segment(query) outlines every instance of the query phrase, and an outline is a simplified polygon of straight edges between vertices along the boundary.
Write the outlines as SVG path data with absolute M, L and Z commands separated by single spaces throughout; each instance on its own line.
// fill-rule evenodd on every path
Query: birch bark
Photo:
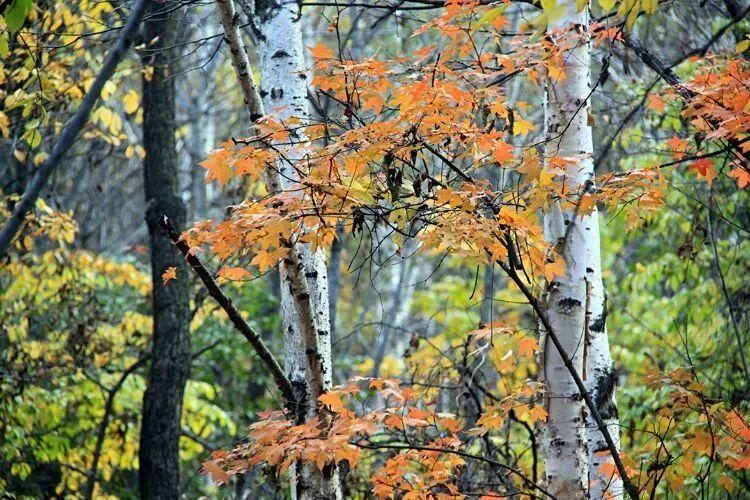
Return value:
M 257 2 L 252 10 L 248 2 L 241 3 L 253 25 L 261 71 L 261 91 L 257 92 L 252 77 L 247 56 L 238 32 L 238 18 L 231 0 L 219 0 L 218 5 L 233 61 L 248 109 L 254 122 L 268 112 L 277 122 L 286 123 L 295 118 L 297 126 L 303 126 L 310 120 L 307 105 L 307 82 L 302 41 L 300 4 L 294 1 Z M 331 344 L 326 261 L 323 250 L 312 251 L 309 245 L 290 241 L 289 255 L 280 265 L 281 285 L 281 310 L 284 327 L 285 369 L 297 394 L 297 401 L 307 403 L 296 411 L 299 420 L 306 420 L 318 415 L 318 396 L 332 387 Z M 334 466 L 321 474 L 315 464 L 292 468 L 292 497 L 302 499 L 341 498 L 338 470 Z M 280 162 L 266 173 L 266 186 L 271 194 L 291 189 L 298 177 L 292 165 L 304 156 L 304 149 L 307 139 L 302 133 L 291 134 L 288 144 L 273 145 L 283 151 L 286 162 Z
M 549 284 L 544 303 L 553 328 L 571 357 L 575 368 L 583 379 L 615 442 L 619 444 L 617 413 L 614 401 L 614 377 L 606 330 L 606 303 L 601 272 L 598 214 L 595 209 L 591 214 L 578 214 L 554 204 L 545 216 L 545 233 L 548 241 L 555 246 L 566 262 L 566 274 Z M 548 424 L 544 443 L 547 478 L 550 491 L 561 498 L 607 498 L 622 495 L 622 482 L 603 476 L 599 466 L 607 459 L 607 445 L 587 411 L 572 378 L 554 347 L 545 344 L 542 371 L 548 386 Z M 567 166 L 562 180 L 573 192 L 589 189 L 594 174 L 592 132 L 588 122 L 590 111 L 588 100 L 591 92 L 590 73 L 591 56 L 589 39 L 577 41 L 563 57 L 565 78 L 548 80 L 545 119 L 547 135 L 544 157 L 576 157 L 575 161 Z M 588 28 L 588 8 L 578 11 L 575 0 L 567 0 L 561 17 L 548 25 L 550 31 L 558 30 L 556 40 L 564 44 L 580 37 L 577 27 Z

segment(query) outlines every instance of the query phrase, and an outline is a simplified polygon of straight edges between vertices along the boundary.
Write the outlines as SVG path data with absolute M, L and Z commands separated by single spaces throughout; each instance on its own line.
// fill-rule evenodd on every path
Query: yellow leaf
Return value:
M 530 121 L 522 119 L 518 119 L 514 121 L 513 130 L 513 135 L 525 135 L 530 131 L 535 130 L 535 126 Z
M 138 93 L 132 89 L 124 96 L 123 100 L 124 104 L 124 108 L 127 114 L 131 114 L 135 112 L 138 108 L 139 102 L 139 98 Z
M 616 4 L 616 0 L 599 0 L 599 4 L 604 11 L 608 11 L 612 9 L 615 5 Z
M 170 280 L 175 279 L 176 279 L 176 267 L 172 266 L 173 267 L 168 267 L 164 273 L 162 275 L 163 283 L 166 285 Z
M 750 39 L 746 39 L 736 44 L 735 51 L 735 53 L 739 54 L 746 51 L 750 46 Z

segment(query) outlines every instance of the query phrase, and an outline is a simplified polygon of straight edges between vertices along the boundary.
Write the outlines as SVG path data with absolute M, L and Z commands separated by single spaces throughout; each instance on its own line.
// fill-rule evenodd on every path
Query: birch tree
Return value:
M 614 440 L 619 443 L 617 412 L 614 400 L 614 376 L 606 329 L 606 300 L 602 283 L 598 215 L 596 209 L 584 215 L 572 210 L 563 210 L 558 201 L 545 216 L 545 236 L 565 260 L 566 273 L 548 284 L 543 302 L 548 318 L 582 378 Z M 622 482 L 604 476 L 600 468 L 607 454 L 607 446 L 583 401 L 572 377 L 556 349 L 545 342 L 541 368 L 548 387 L 548 423 L 545 438 L 547 477 L 551 493 L 566 498 L 618 496 L 622 493 Z M 562 76 L 549 78 L 547 85 L 547 105 L 545 111 L 546 140 L 545 158 L 560 157 L 571 159 L 561 179 L 574 191 L 585 193 L 593 188 L 592 181 L 594 175 L 592 130 L 589 123 L 591 86 L 590 66 L 591 60 L 589 39 L 572 43 L 572 47 L 563 57 Z M 566 1 L 561 15 L 549 23 L 548 28 L 559 44 L 571 43 L 571 38 L 579 36 L 576 27 L 586 31 L 589 23 L 587 6 L 579 11 L 576 1 Z
M 283 123 L 293 120 L 304 125 L 309 119 L 307 104 L 307 83 L 302 42 L 300 6 L 296 2 L 258 3 L 253 7 L 243 3 L 247 16 L 252 21 L 261 70 L 261 91 L 256 89 L 245 50 L 238 32 L 238 18 L 231 1 L 220 1 L 219 9 L 233 61 L 250 115 L 254 121 L 260 119 L 268 110 L 275 121 Z M 280 264 L 281 284 L 281 310 L 284 327 L 285 370 L 295 390 L 298 421 L 308 420 L 318 415 L 318 397 L 332 386 L 332 374 L 327 269 L 323 249 L 313 250 L 306 244 L 289 240 L 289 256 Z M 293 498 L 337 498 L 341 496 L 337 471 L 335 465 L 322 472 L 313 465 L 306 464 L 291 469 Z M 303 156 L 306 136 L 292 132 L 288 145 L 274 144 L 284 152 L 284 159 L 265 173 L 267 191 L 274 193 L 289 190 L 297 179 L 294 162 Z

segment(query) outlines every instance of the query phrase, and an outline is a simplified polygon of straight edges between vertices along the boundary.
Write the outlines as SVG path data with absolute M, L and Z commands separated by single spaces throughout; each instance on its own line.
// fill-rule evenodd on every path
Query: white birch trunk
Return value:
M 547 385 L 548 418 L 543 447 L 546 457 L 546 476 L 550 493 L 559 498 L 586 498 L 588 494 L 588 452 L 585 427 L 586 417 L 585 406 L 573 379 L 554 345 L 545 338 L 543 333 L 542 375 Z M 596 219 L 596 213 L 577 217 L 570 211 L 563 211 L 559 204 L 554 204 L 544 216 L 546 238 L 566 260 L 566 274 L 548 284 L 543 303 L 551 324 L 566 352 L 571 356 L 574 368 L 583 376 L 586 344 L 585 340 L 588 268 L 592 256 L 591 241 L 592 224 Z M 593 150 L 591 130 L 587 123 L 589 104 L 580 105 L 588 98 L 590 90 L 590 49 L 588 43 L 581 43 L 564 56 L 565 79 L 559 80 L 548 79 L 545 113 L 546 141 L 544 158 L 582 156 L 580 160 L 567 167 L 563 182 L 573 190 L 580 189 L 593 176 Z M 573 24 L 588 26 L 587 11 L 578 12 L 575 0 L 566 0 L 563 14 L 548 26 L 550 31 L 557 29 L 568 30 Z M 573 29 L 561 35 L 561 39 L 578 35 Z
M 296 243 L 291 253 L 299 256 L 299 262 L 287 259 L 281 269 L 282 287 L 281 291 L 286 370 L 293 384 L 304 389 L 308 397 L 307 418 L 317 414 L 317 397 L 332 386 L 332 373 L 327 271 L 323 249 L 313 252 L 309 245 Z M 264 107 L 277 121 L 285 122 L 292 118 L 300 119 L 300 125 L 306 124 L 309 119 L 307 100 L 308 83 L 303 49 L 300 5 L 297 1 L 284 0 L 280 2 L 256 3 L 254 20 L 258 29 L 257 47 L 261 70 L 261 96 Z M 337 471 L 334 466 L 328 474 L 321 474 L 314 465 L 305 465 L 294 475 L 297 483 L 292 494 L 299 499 L 340 498 L 341 494 Z M 287 163 L 279 163 L 280 189 L 289 189 L 297 178 L 296 171 Z M 301 158 L 307 138 L 300 134 L 291 137 L 292 144 L 287 155 L 292 160 Z M 304 295 L 308 296 L 307 304 L 308 310 L 304 310 Z M 295 289 L 295 285 L 306 288 L 306 290 Z
M 302 45 L 299 3 L 293 2 L 255 4 L 254 13 L 247 2 L 241 3 L 258 30 L 255 34 L 261 69 L 261 93 L 257 92 L 252 76 L 247 55 L 238 30 L 238 17 L 231 0 L 218 0 L 217 4 L 246 106 L 254 122 L 269 112 L 275 121 L 285 122 L 293 117 L 305 124 L 309 118 L 307 107 L 307 82 Z M 332 387 L 332 375 L 327 270 L 323 251 L 312 252 L 309 246 L 291 241 L 289 255 L 280 266 L 281 288 L 281 312 L 284 325 L 285 369 L 297 393 L 297 401 L 304 404 L 303 412 L 298 408 L 297 419 L 306 420 L 317 415 L 318 396 Z M 340 484 L 336 466 L 322 474 L 313 463 L 291 468 L 290 477 L 292 499 L 326 499 L 341 498 Z M 270 168 L 264 176 L 269 193 L 277 193 L 290 187 L 296 179 L 296 173 L 290 165 L 279 162 L 276 170 Z M 291 138 L 292 145 L 276 145 L 291 162 L 301 158 L 306 138 L 299 134 Z
M 558 246 L 558 250 L 566 261 L 566 275 L 550 285 L 546 302 L 552 325 L 570 355 L 611 435 L 619 449 L 619 423 L 614 395 L 615 378 L 606 329 L 606 300 L 601 270 L 599 222 L 596 209 L 590 214 L 577 216 L 569 211 L 564 213 L 556 204 L 545 217 L 545 230 L 548 241 Z M 552 493 L 568 498 L 577 498 L 587 494 L 594 499 L 619 497 L 623 494 L 622 480 L 603 475 L 601 465 L 612 460 L 603 437 L 578 394 L 576 387 L 553 346 L 545 346 L 544 370 L 550 393 L 548 426 L 545 447 L 547 455 L 547 478 Z M 590 69 L 591 61 L 589 40 L 585 40 L 564 56 L 566 77 L 562 80 L 548 82 L 545 118 L 547 133 L 546 158 L 580 156 L 580 160 L 568 166 L 564 180 L 572 189 L 585 190 L 594 176 L 592 131 L 588 123 L 590 108 L 588 101 L 591 92 Z M 567 0 L 564 15 L 548 27 L 569 30 L 561 37 L 578 36 L 573 26 L 589 27 L 588 9 L 578 12 L 575 0 Z

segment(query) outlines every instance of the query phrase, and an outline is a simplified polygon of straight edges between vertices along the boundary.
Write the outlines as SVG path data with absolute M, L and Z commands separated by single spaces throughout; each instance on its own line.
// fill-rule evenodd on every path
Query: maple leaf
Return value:
M 540 350 L 539 346 L 536 341 L 532 338 L 528 337 L 524 337 L 519 341 L 518 346 L 518 353 L 522 356 L 532 356 L 534 352 Z
M 647 108 L 654 110 L 658 112 L 664 112 L 666 104 L 664 100 L 660 96 L 656 94 L 650 94 L 648 97 L 648 103 Z
M 162 275 L 163 283 L 165 285 L 171 280 L 177 278 L 176 273 L 176 267 L 172 266 L 173 267 L 168 267 Z
M 252 277 L 251 276 L 250 272 L 245 269 L 237 267 L 226 267 L 219 270 L 218 275 L 223 278 L 236 281 L 237 281 Z
M 535 404 L 534 408 L 529 411 L 529 417 L 532 424 L 538 420 L 545 422 L 548 416 L 548 412 L 541 406 Z
M 717 174 L 714 168 L 715 163 L 711 160 L 707 158 L 701 158 L 689 166 L 689 169 L 694 172 L 700 177 L 705 179 L 708 183 L 710 185 Z
M 676 136 L 674 136 L 666 142 L 673 151 L 673 156 L 678 159 L 683 157 L 687 149 L 688 144 L 686 140 L 681 139 Z
M 344 410 L 344 405 L 340 394 L 336 392 L 330 391 L 332 392 L 327 392 L 318 397 L 318 399 L 321 403 L 330 407 L 333 412 L 340 413 Z
M 688 441 L 694 450 L 708 454 L 711 450 L 713 441 L 711 434 L 703 431 L 700 431 L 695 433 L 694 437 Z
M 566 270 L 564 262 L 557 260 L 559 261 L 545 263 L 543 269 L 543 273 L 548 282 L 552 282 L 555 276 L 560 276 L 564 275 Z
M 535 130 L 535 127 L 533 123 L 527 120 L 521 119 L 519 118 L 514 121 L 513 128 L 513 135 L 524 135 L 533 130 Z
M 496 146 L 492 153 L 494 158 L 498 163 L 502 164 L 514 158 L 513 151 L 513 146 L 501 141 L 499 141 Z
M 521 166 L 515 169 L 520 173 L 527 177 L 527 181 L 530 181 L 539 179 L 542 169 L 541 164 L 537 158 L 528 158 L 530 159 L 525 159 Z
M 229 480 L 229 476 L 220 466 L 213 462 L 207 462 L 203 463 L 203 470 L 210 475 L 212 481 L 216 483 L 220 483 L 225 484 Z
M 737 179 L 738 188 L 743 189 L 750 184 L 750 172 L 742 167 L 736 167 L 729 172 L 729 176 Z
M 232 171 L 229 163 L 230 151 L 225 149 L 217 149 L 208 158 L 200 163 L 200 165 L 209 171 L 206 177 L 206 182 L 216 179 L 221 185 L 226 185 L 232 175 Z
M 317 46 L 312 47 L 308 47 L 308 49 L 315 60 L 332 59 L 334 55 L 333 51 L 327 47 L 321 42 L 316 45 Z

